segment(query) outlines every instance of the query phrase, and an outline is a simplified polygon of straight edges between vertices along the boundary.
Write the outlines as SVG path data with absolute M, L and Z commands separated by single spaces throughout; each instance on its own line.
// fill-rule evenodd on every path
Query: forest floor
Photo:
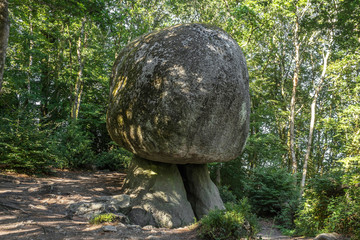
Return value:
M 90 201 L 95 198 L 120 194 L 125 175 L 124 173 L 103 171 L 89 172 L 61 171 L 57 170 L 52 176 L 42 177 L 33 177 L 25 175 L 6 172 L 0 172 L 0 240 L 31 240 L 77 240 L 82 239 L 86 240 L 101 239 L 105 240 L 120 239 L 126 240 L 130 239 L 137 240 L 147 239 L 178 240 L 185 239 L 198 240 L 196 228 L 187 227 L 175 229 L 153 228 L 133 228 L 116 225 L 118 231 L 114 232 L 105 232 L 102 225 L 91 225 L 86 219 L 74 216 L 70 217 L 67 213 L 67 206 L 72 203 L 84 201 Z M 262 226 L 262 230 L 259 235 L 263 239 L 278 239 L 287 240 L 304 239 L 302 238 L 292 238 L 281 235 L 280 231 L 273 227 L 270 221 L 260 221 Z

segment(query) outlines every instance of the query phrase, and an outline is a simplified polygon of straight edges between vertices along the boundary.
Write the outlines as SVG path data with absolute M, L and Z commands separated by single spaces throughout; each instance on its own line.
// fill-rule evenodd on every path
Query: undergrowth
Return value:
M 112 213 L 107 213 L 103 214 L 100 214 L 92 218 L 90 221 L 91 224 L 99 224 L 103 223 L 116 222 L 120 221 L 119 216 L 116 215 Z
M 217 209 L 212 211 L 200 221 L 199 237 L 203 239 L 230 240 L 240 239 L 241 238 L 254 239 L 258 230 L 257 219 L 255 215 L 251 213 L 250 208 L 251 208 L 246 197 L 237 204 L 232 203 L 226 204 L 226 210 L 221 210 Z

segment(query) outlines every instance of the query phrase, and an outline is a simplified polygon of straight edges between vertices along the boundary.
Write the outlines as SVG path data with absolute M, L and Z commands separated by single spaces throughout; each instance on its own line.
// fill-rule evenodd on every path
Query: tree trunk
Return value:
M 31 84 L 32 72 L 33 58 L 32 52 L 34 44 L 34 42 L 32 38 L 33 36 L 33 30 L 32 15 L 32 11 L 30 8 L 29 24 L 30 36 L 31 36 L 30 40 L 29 49 L 30 51 L 28 71 L 28 82 L 27 87 L 29 95 L 30 95 L 31 91 Z
M 5 64 L 6 52 L 7 47 L 8 43 L 9 34 L 10 26 L 9 16 L 8 9 L 8 1 L 6 0 L 0 0 L 0 95 L 2 91 L 2 89 L 3 77 Z
M 303 168 L 302 177 L 300 188 L 300 191 L 301 195 L 299 196 L 302 196 L 304 190 L 307 172 L 307 168 L 309 159 L 310 157 L 312 144 L 313 134 L 315 126 L 316 112 L 316 105 L 318 96 L 323 86 L 322 84 L 323 84 L 326 74 L 328 59 L 330 55 L 331 51 L 329 49 L 323 57 L 323 70 L 321 76 L 320 81 L 315 91 L 315 92 L 311 106 L 311 116 L 309 132 L 307 146 L 306 154 L 305 156 Z
M 73 120 L 77 120 L 79 112 L 82 94 L 83 92 L 83 71 L 84 65 L 83 58 L 82 54 L 83 46 L 86 42 L 86 37 L 84 40 L 84 35 L 86 19 L 85 17 L 82 21 L 81 29 L 80 34 L 78 41 L 77 48 L 77 58 L 79 66 L 78 76 L 75 85 L 74 91 L 74 95 L 71 112 L 71 117 Z M 82 44 L 82 41 L 84 41 L 84 44 Z
M 298 37 L 299 31 L 299 21 L 298 16 L 296 16 L 294 34 L 295 59 L 295 66 L 293 78 L 293 84 L 291 101 L 290 106 L 290 116 L 289 120 L 290 124 L 290 150 L 292 165 L 292 171 L 294 175 L 297 171 L 296 148 L 295 143 L 295 117 L 296 113 L 295 109 L 296 103 L 296 92 L 299 78 L 300 64 L 300 48 L 299 35 Z

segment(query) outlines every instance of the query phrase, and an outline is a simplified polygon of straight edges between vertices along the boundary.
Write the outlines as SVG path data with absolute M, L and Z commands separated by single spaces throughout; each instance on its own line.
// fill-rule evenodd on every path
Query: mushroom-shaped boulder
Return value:
M 107 116 L 107 122 L 108 130 L 113 140 L 128 150 L 143 158 L 154 161 L 176 164 L 201 164 L 213 162 L 226 162 L 239 156 L 245 144 L 249 127 L 250 99 L 249 101 L 248 74 L 245 59 L 239 46 L 227 33 L 217 27 L 201 24 L 184 24 L 168 28 L 142 36 L 130 43 L 122 50 L 117 58 L 112 70 L 110 92 L 110 100 Z
M 201 24 L 184 24 L 168 28 L 142 36 L 130 43 L 121 51 L 114 64 L 111 77 L 110 100 L 107 116 L 107 128 L 113 140 L 135 154 L 129 169 L 123 191 L 131 195 L 133 208 L 128 215 L 132 222 L 141 225 L 152 225 L 164 227 L 178 227 L 191 223 L 195 217 L 200 218 L 214 208 L 225 209 L 217 188 L 210 178 L 206 163 L 215 162 L 225 162 L 236 158 L 244 148 L 248 132 L 250 105 L 247 67 L 244 57 L 237 43 L 225 32 L 217 27 Z

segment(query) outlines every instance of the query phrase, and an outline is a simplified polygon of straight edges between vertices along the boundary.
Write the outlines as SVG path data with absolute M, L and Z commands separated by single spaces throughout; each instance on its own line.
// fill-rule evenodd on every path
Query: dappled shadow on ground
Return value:
M 122 187 L 125 177 L 125 173 L 100 171 L 96 172 L 78 172 L 57 170 L 53 176 L 37 178 L 19 174 L 0 172 L 0 239 L 8 240 L 29 239 L 56 240 L 65 239 L 69 240 L 90 239 L 196 239 L 196 231 L 187 228 L 175 229 L 154 229 L 126 228 L 117 225 L 117 232 L 104 232 L 101 225 L 90 225 L 86 219 L 69 215 L 67 211 L 67 206 L 72 203 L 84 201 L 90 201 L 99 197 L 121 194 Z
M 281 232 L 276 226 L 275 221 L 270 219 L 261 219 L 259 222 L 261 229 L 260 233 L 257 235 L 259 239 L 266 240 L 310 240 L 314 238 L 299 237 L 296 237 L 284 236 Z

